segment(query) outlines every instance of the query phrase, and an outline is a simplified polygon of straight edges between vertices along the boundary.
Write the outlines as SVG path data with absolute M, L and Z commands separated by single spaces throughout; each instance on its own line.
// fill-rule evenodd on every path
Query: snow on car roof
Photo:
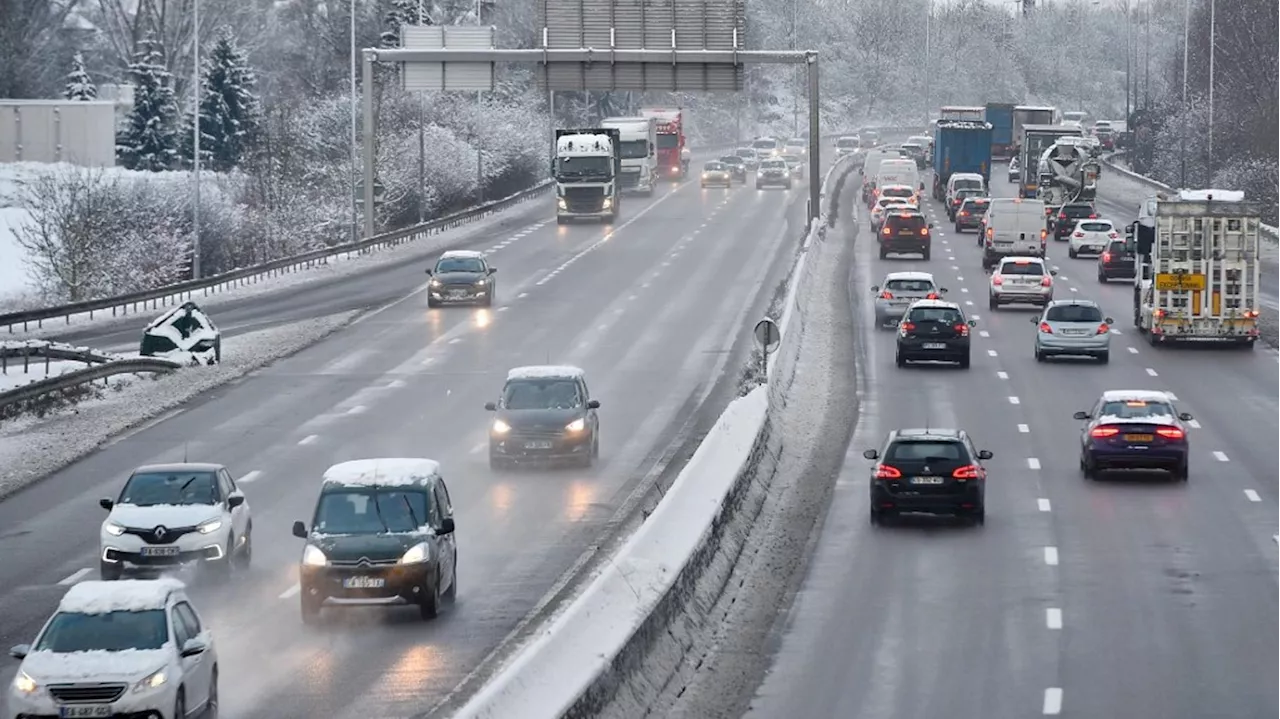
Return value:
M 507 380 L 562 378 L 580 378 L 585 375 L 585 371 L 579 367 L 567 365 L 535 365 L 512 368 L 508 373 Z
M 421 458 L 371 458 L 344 462 L 331 466 L 323 475 L 322 483 L 349 486 L 399 486 L 417 484 L 440 474 L 440 465 L 437 461 Z
M 1001 264 L 1027 264 L 1031 263 L 1043 265 L 1044 264 L 1042 258 L 1033 256 L 1008 256 L 1001 259 Z
M 891 280 L 923 280 L 934 281 L 934 277 L 931 273 L 919 271 L 901 271 L 887 273 L 885 277 L 886 281 Z
M 1143 390 L 1110 390 L 1104 392 L 1101 399 L 1105 402 L 1120 401 L 1170 402 L 1170 399 L 1167 393 L 1163 391 Z
M 1201 190 L 1179 190 L 1178 199 L 1185 201 L 1208 201 L 1211 196 L 1214 201 L 1237 202 L 1243 202 L 1245 199 L 1245 192 L 1239 191 L 1216 189 L 1203 189 Z
M 455 258 L 483 258 L 485 253 L 473 250 L 450 250 L 442 253 L 440 259 Z
M 62 612 L 89 614 L 104 614 L 117 611 L 144 611 L 164 608 L 171 592 L 184 590 L 185 586 L 181 581 L 168 577 L 151 580 L 85 581 L 75 585 L 67 592 L 59 603 L 58 610 Z

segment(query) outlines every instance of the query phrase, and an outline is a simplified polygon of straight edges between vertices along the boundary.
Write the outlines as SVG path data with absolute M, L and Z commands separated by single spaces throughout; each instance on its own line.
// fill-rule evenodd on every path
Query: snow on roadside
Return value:
M 50 360 L 40 357 L 32 357 L 26 362 L 21 358 L 10 358 L 6 360 L 0 360 L 0 393 L 34 382 L 92 366 L 94 363 L 72 360 Z
M 17 230 L 28 221 L 30 215 L 27 210 L 19 207 L 11 207 L 0 204 L 0 302 L 15 298 L 30 289 L 27 265 L 27 253 L 17 242 Z
M 110 438 L 164 412 L 179 406 L 205 391 L 232 381 L 260 367 L 301 350 L 346 325 L 358 313 L 346 312 L 224 339 L 224 363 L 218 366 L 183 369 L 169 375 L 138 377 L 99 399 L 88 400 L 76 405 L 71 412 L 51 415 L 44 418 L 24 417 L 0 423 L 0 499 L 22 488 L 92 452 Z

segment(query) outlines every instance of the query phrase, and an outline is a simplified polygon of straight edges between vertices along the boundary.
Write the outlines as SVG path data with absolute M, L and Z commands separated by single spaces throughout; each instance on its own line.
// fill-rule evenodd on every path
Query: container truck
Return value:
M 939 121 L 955 120 L 981 122 L 984 121 L 985 108 L 981 107 L 955 106 L 944 106 L 940 108 Z
M 1126 229 L 1126 234 L 1136 239 L 1136 261 L 1133 300 L 1134 327 L 1154 346 L 1179 341 L 1218 342 L 1252 347 L 1258 338 L 1260 268 L 1258 258 L 1262 210 L 1258 203 L 1245 202 L 1244 192 L 1214 189 L 1186 190 L 1150 198 L 1140 207 L 1138 220 Z
M 622 161 L 621 185 L 623 192 L 633 192 L 645 195 L 652 195 L 656 185 L 658 174 L 656 119 L 651 117 L 610 117 L 601 121 L 601 127 L 618 129 L 620 136 L 620 150 Z
M 958 172 L 976 173 L 981 174 L 989 187 L 992 155 L 992 125 L 984 121 L 942 120 L 936 124 L 935 133 L 933 163 L 934 168 L 932 192 L 934 198 L 941 201 L 951 175 Z
M 1013 121 L 1015 105 L 1003 103 L 988 103 L 985 108 L 983 120 L 992 125 L 992 159 L 1008 159 L 1013 157 L 1014 140 L 1013 133 Z
M 608 223 L 615 222 L 619 217 L 621 194 L 620 179 L 622 168 L 620 133 L 618 128 L 556 129 L 556 156 L 553 161 L 553 175 L 556 185 L 558 224 L 565 224 L 576 219 L 596 219 Z
M 1058 120 L 1057 109 L 1053 107 L 1020 105 L 1014 107 L 1011 138 L 1014 145 L 1013 156 L 1021 157 L 1021 143 L 1024 136 L 1024 129 L 1027 124 L 1046 125 L 1056 124 Z
M 1056 143 L 1059 138 L 1074 136 L 1083 138 L 1083 130 L 1078 127 L 1059 125 L 1046 125 L 1028 124 L 1023 127 L 1019 159 L 1021 168 L 1020 196 L 1027 199 L 1038 198 L 1040 161 L 1046 151 Z
M 657 159 L 660 176 L 676 180 L 683 179 L 687 173 L 687 168 L 682 161 L 682 153 L 686 146 L 685 136 L 683 130 L 683 118 L 682 109 L 669 109 L 649 108 L 640 110 L 641 116 L 655 119 L 657 123 L 656 129 L 657 145 Z

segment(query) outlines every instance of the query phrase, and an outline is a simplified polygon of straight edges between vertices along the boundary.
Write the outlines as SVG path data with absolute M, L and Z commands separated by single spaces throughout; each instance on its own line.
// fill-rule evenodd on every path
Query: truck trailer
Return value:
M 617 128 L 560 129 L 556 129 L 556 151 L 552 171 L 556 186 L 558 225 L 577 219 L 593 219 L 608 223 L 616 222 L 620 212 L 622 161 L 620 151 L 620 133 Z
M 1029 124 L 1038 125 L 1055 125 L 1058 120 L 1058 113 L 1056 107 L 1020 105 L 1014 107 L 1011 139 L 1014 145 L 1013 156 L 1021 158 L 1021 143 L 1023 139 L 1025 126 Z
M 618 129 L 620 136 L 620 150 L 622 162 L 621 184 L 623 192 L 631 192 L 647 195 L 653 195 L 658 177 L 656 119 L 651 117 L 610 117 L 601 121 L 601 127 Z
M 683 116 L 682 109 L 670 109 L 649 108 L 640 110 L 640 116 L 656 119 L 657 157 L 660 176 L 675 180 L 683 179 L 687 173 L 687 168 L 682 161 L 682 153 L 686 145 L 683 129 Z
M 1039 170 L 1040 160 L 1046 151 L 1061 138 L 1070 136 L 1083 137 L 1083 130 L 1078 127 L 1059 125 L 1042 125 L 1031 124 L 1023 126 L 1019 159 L 1022 175 L 1020 182 L 1020 196 L 1026 199 L 1037 198 L 1039 187 Z
M 934 168 L 932 194 L 935 199 L 942 201 L 950 176 L 956 172 L 976 173 L 981 174 L 989 187 L 992 155 L 992 125 L 984 121 L 952 120 L 941 120 L 936 124 L 935 133 L 933 163 Z
M 985 106 L 984 121 L 992 125 L 992 159 L 1007 159 L 1012 158 L 1015 144 L 1013 133 L 1013 124 L 1015 105 L 1006 103 L 989 103 Z

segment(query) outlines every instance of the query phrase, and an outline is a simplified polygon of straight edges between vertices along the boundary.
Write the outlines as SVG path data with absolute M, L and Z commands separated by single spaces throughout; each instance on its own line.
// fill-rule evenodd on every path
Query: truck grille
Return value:
M 633 188 L 639 186 L 640 177 L 639 173 L 624 172 L 620 177 L 620 186 L 624 188 Z
M 126 691 L 128 685 L 122 684 L 55 684 L 48 687 L 49 692 L 55 700 L 64 703 L 93 703 L 102 704 L 114 702 Z
M 597 187 L 570 187 L 565 189 L 564 197 L 568 210 L 572 212 L 599 212 L 602 208 L 603 188 Z

